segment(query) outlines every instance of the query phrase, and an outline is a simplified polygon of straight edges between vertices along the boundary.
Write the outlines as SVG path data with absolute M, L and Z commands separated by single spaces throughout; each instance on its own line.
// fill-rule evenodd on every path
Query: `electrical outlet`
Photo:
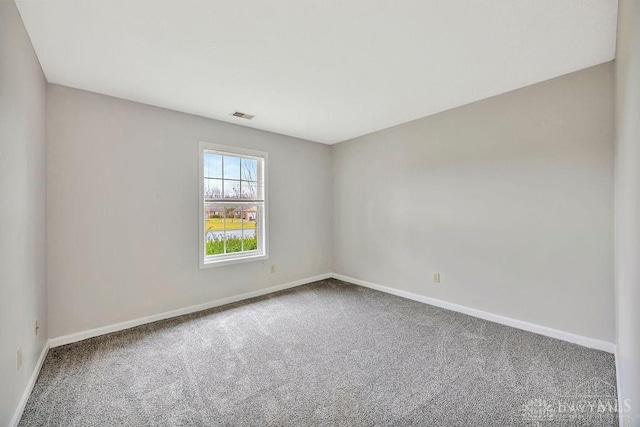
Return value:
M 438 284 L 440 283 L 440 273 L 433 273 L 433 283 Z
M 36 318 L 34 328 L 34 332 L 37 337 L 39 330 L 40 329 L 38 320 Z
M 272 264 L 270 267 L 270 273 L 275 273 L 275 265 Z
M 23 359 L 23 353 L 22 348 L 19 348 L 17 351 L 17 370 L 21 370 L 19 369 L 22 367 Z

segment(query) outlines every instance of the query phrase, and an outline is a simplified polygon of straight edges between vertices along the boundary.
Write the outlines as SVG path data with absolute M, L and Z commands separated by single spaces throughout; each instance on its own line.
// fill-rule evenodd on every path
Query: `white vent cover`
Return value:
M 232 116 L 242 118 L 249 120 L 253 119 L 254 117 L 254 115 L 252 115 L 244 113 L 238 111 L 234 111 L 234 112 L 230 114 Z

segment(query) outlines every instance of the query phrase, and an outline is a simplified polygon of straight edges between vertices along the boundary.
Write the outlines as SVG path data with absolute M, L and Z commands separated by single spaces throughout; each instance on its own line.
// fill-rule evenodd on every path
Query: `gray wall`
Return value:
M 614 342 L 613 175 L 613 66 L 609 63 L 332 146 L 334 210 L 334 271 L 347 276 L 606 341 Z M 441 285 L 432 284 L 431 273 L 441 272 Z
M 48 270 L 50 337 L 60 336 L 210 301 L 329 272 L 331 267 L 331 244 L 330 147 L 324 145 L 60 86 L 50 85 L 48 108 L 49 142 L 48 171 Z M 269 152 L 270 256 L 268 260 L 199 270 L 198 218 L 198 144 L 200 140 Z M 270 273 L 270 264 L 276 264 L 276 273 Z
M 16 7 L 13 1 L 0 1 L 0 370 L 0 426 L 8 425 L 45 344 L 47 335 L 46 288 L 46 82 Z M 20 370 L 16 370 L 18 347 L 23 349 L 23 364 Z M 42 327 L 37 337 L 34 332 L 34 323 L 37 318 Z
M 640 426 L 640 227 L 640 0 L 619 0 L 619 9 L 617 51 L 615 66 L 616 92 L 616 154 L 615 158 L 616 176 L 616 307 L 617 345 L 620 385 L 623 399 L 630 399 L 633 415 L 628 416 L 629 425 Z

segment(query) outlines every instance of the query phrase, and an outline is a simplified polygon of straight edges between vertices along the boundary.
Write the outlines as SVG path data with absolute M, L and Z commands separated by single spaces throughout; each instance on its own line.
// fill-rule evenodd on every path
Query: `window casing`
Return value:
M 199 153 L 200 165 L 199 169 L 200 187 L 199 204 L 200 218 L 200 232 L 199 247 L 201 268 L 226 265 L 241 262 L 263 260 L 268 258 L 267 163 L 267 153 L 258 151 L 204 142 L 200 142 Z

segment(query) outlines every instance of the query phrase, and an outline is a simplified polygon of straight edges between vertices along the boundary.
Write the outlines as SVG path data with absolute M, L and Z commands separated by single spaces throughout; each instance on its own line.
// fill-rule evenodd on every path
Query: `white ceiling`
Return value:
M 50 82 L 330 144 L 382 129 L 614 59 L 617 0 L 226 0 L 16 0 L 19 9 L 45 73 Z M 229 116 L 235 109 L 257 116 L 250 121 Z

